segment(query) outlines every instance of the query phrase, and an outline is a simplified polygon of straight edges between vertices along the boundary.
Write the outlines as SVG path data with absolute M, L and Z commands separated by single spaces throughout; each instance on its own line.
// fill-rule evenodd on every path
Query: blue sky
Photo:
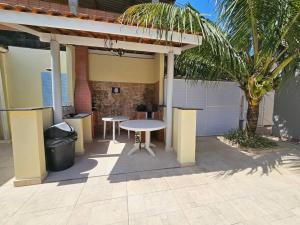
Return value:
M 189 2 L 192 6 L 199 10 L 202 14 L 207 14 L 207 17 L 212 20 L 215 20 L 216 18 L 216 14 L 214 13 L 215 9 L 215 0 L 176 0 L 176 3 L 182 5 L 183 5 Z

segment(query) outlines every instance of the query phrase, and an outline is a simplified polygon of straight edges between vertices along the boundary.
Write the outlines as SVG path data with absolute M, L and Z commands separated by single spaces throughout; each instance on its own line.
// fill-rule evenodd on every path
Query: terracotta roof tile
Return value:
M 57 6 L 53 8 L 49 8 L 49 4 L 50 5 L 53 6 L 55 5 L 47 3 L 48 5 L 42 4 L 38 7 L 37 6 L 29 8 L 29 7 L 22 5 L 14 5 L 1 2 L 0 5 L 0 10 L 14 10 L 19 12 L 23 12 L 39 14 L 46 14 L 52 16 L 61 16 L 71 18 L 77 18 L 86 20 L 103 21 L 111 23 L 120 23 L 117 14 L 101 11 L 94 10 L 92 15 L 88 13 L 90 11 L 82 10 L 78 10 L 80 14 L 76 15 L 68 11 L 70 9 L 66 6 L 64 11 L 57 10 Z M 79 31 L 65 29 L 51 28 L 47 27 L 27 26 L 32 28 L 41 32 L 62 34 L 67 35 L 76 35 L 88 37 L 92 37 L 104 39 L 117 40 L 123 40 L 131 42 L 137 42 L 151 44 L 169 45 L 170 43 L 163 41 L 154 40 L 142 38 L 124 36 L 120 35 L 116 35 L 101 33 L 95 33 L 91 32 Z M 180 43 L 173 43 L 172 45 L 177 47 L 183 45 Z M 130 24 L 134 26 L 138 24 L 136 24 Z M 19 4 L 20 0 L 18 0 Z
M 31 9 L 23 5 L 15 5 L 14 8 L 15 11 L 24 12 L 31 12 Z
M 20 12 L 27 12 L 39 14 L 45 14 L 53 16 L 63 16 L 71 18 L 90 19 L 90 20 L 103 21 L 117 22 L 119 14 L 115 13 L 107 12 L 99 10 L 80 8 L 78 8 L 78 16 L 69 11 L 69 6 L 65 5 L 34 0 L 31 1 L 27 0 L 26 1 L 22 0 L 13 1 L 11 0 L 6 0 L 6 2 L 0 2 L 0 9 L 7 10 L 14 10 Z M 16 2 L 18 4 L 12 4 Z
M 77 17 L 76 15 L 71 12 L 65 12 L 64 15 L 66 17 L 72 18 Z
M 47 15 L 56 16 L 62 16 L 62 13 L 57 10 L 56 10 L 51 9 L 47 11 Z
M 46 14 L 46 10 L 42 8 L 37 7 L 33 7 L 32 10 L 33 13 L 40 14 Z
M 12 10 L 14 7 L 12 5 L 5 3 L 0 3 L 0 9 L 8 10 Z
M 90 19 L 90 16 L 87 14 L 80 13 L 77 17 L 81 19 L 88 19 L 86 20 Z

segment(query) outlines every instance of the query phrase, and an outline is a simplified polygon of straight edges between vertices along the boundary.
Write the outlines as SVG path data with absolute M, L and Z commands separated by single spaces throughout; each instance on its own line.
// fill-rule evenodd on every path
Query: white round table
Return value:
M 166 128 L 166 126 L 164 122 L 159 120 L 130 120 L 120 123 L 120 127 L 123 129 L 129 130 L 130 131 L 141 132 L 145 132 L 145 149 L 153 156 L 155 156 L 155 154 L 151 148 L 150 147 L 150 132 L 153 131 L 160 130 Z M 128 155 L 130 155 L 139 149 L 139 143 L 135 143 L 133 148 L 129 151 Z
M 115 123 L 118 122 L 118 133 L 120 137 L 120 122 L 129 120 L 129 118 L 125 116 L 105 116 L 107 117 L 103 117 L 102 119 L 104 122 L 103 139 L 105 139 L 106 135 L 106 123 L 108 122 L 112 122 L 113 126 L 113 141 L 115 141 Z

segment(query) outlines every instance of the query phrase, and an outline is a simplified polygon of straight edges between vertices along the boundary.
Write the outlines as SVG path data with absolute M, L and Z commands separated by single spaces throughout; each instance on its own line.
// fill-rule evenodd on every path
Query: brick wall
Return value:
M 88 113 L 92 111 L 92 99 L 91 92 L 89 84 L 88 58 L 88 48 L 86 47 L 80 46 L 76 46 L 75 49 L 75 69 L 76 79 L 75 83 L 74 104 L 76 113 Z
M 154 104 L 155 102 L 155 84 L 126 83 L 113 82 L 90 81 L 90 85 L 92 93 L 92 97 L 94 102 L 97 109 L 97 113 L 99 118 L 98 123 L 98 128 L 101 134 L 103 129 L 103 124 L 101 119 L 103 116 L 114 115 L 122 115 L 127 116 L 131 119 L 135 119 L 136 115 L 135 111 L 138 104 L 145 104 L 149 103 Z M 112 87 L 120 87 L 120 94 L 112 94 Z M 112 126 L 108 125 L 107 129 L 110 130 Z
M 155 83 L 154 86 L 154 104 L 160 105 L 159 104 L 159 94 L 160 88 L 159 81 Z

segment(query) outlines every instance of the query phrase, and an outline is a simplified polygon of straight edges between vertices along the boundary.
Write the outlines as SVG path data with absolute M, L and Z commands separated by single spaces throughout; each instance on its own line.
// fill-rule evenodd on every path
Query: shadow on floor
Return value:
M 4 143 L 0 143 L 0 187 L 8 182 L 12 181 L 12 180 L 14 177 L 13 158 L 13 154 L 12 151 L 11 144 Z
M 279 143 L 279 147 L 274 151 L 255 155 L 242 152 L 223 143 L 215 137 L 201 137 L 197 138 L 197 150 L 196 155 L 197 165 L 193 167 L 181 168 L 174 153 L 164 151 L 164 147 L 162 143 L 157 143 L 156 153 L 156 157 L 152 157 L 144 150 L 138 152 L 130 156 L 126 155 L 132 146 L 124 136 L 119 139 L 120 142 L 116 144 L 110 141 L 105 141 L 99 140 L 87 146 L 87 153 L 77 159 L 76 164 L 70 169 L 63 171 L 54 173 L 50 173 L 46 181 L 47 182 L 59 181 L 71 179 L 86 178 L 77 182 L 85 182 L 87 177 L 108 176 L 108 180 L 113 183 L 118 182 L 123 182 L 125 178 L 131 180 L 147 179 L 165 177 L 169 177 L 199 173 L 211 173 L 217 178 L 232 176 L 241 173 L 248 175 L 268 175 L 271 173 L 276 173 L 280 174 L 287 171 L 300 174 L 300 146 L 287 143 Z
M 289 143 L 279 142 L 279 146 L 271 152 L 264 152 L 260 154 L 251 154 L 239 151 L 239 150 L 223 143 L 215 137 L 202 137 L 197 139 L 197 165 L 205 171 L 208 172 L 218 172 L 218 176 L 229 176 L 240 172 L 244 172 L 249 175 L 257 173 L 261 175 L 267 175 L 272 172 L 277 171 L 279 174 L 283 168 L 295 173 L 300 173 L 300 146 Z
M 117 139 L 120 142 L 115 143 L 111 141 L 96 140 L 91 144 L 86 145 L 86 151 L 85 155 L 76 158 L 74 166 L 66 170 L 57 172 L 50 172 L 45 182 L 52 182 L 64 180 L 76 179 L 100 176 L 109 176 L 119 174 L 125 174 L 137 172 L 156 170 L 181 167 L 180 166 L 176 159 L 176 155 L 172 152 L 165 152 L 163 143 L 154 143 L 158 146 L 154 150 L 157 156 L 153 157 L 144 150 L 139 151 L 129 156 L 127 154 L 133 146 L 133 140 L 128 141 L 127 135 L 123 135 Z
M 259 154 L 250 154 L 239 150 L 223 143 L 215 137 L 199 137 L 197 140 L 197 144 L 196 159 L 197 165 L 192 167 L 180 168 L 172 168 L 161 170 L 158 169 L 127 175 L 127 180 L 133 180 L 148 179 L 164 177 L 177 177 L 182 175 L 183 183 L 186 175 L 199 174 L 207 174 L 216 178 L 224 178 L 233 176 L 237 174 L 267 176 L 273 173 L 281 174 L 288 171 L 294 174 L 300 174 L 300 146 L 289 143 L 284 143 L 280 142 L 278 147 L 272 152 L 266 152 Z M 119 182 L 120 177 L 111 175 L 107 178 L 112 182 Z
M 163 143 L 157 143 L 157 149 L 155 147 L 156 157 L 153 157 L 144 150 L 139 151 L 129 157 L 127 154 L 132 146 L 132 139 L 129 144 L 126 134 L 119 139 L 119 143 L 114 143 L 110 141 L 96 140 L 93 143 L 86 146 L 86 154 L 76 158 L 76 162 L 74 166 L 66 170 L 58 172 L 50 172 L 45 182 L 54 182 L 58 181 L 60 185 L 66 185 L 70 183 L 81 183 L 86 182 L 89 177 L 109 176 L 106 178 L 111 182 L 123 182 L 125 176 L 127 180 L 146 179 L 194 174 L 212 174 L 217 178 L 233 176 L 242 173 L 248 175 L 268 175 L 271 173 L 282 173 L 289 172 L 293 174 L 300 174 L 300 145 L 279 142 L 279 148 L 274 151 L 255 155 L 242 152 L 223 143 L 214 137 L 203 137 L 197 138 L 197 148 L 196 157 L 197 165 L 193 167 L 181 168 L 176 159 L 175 153 L 165 151 Z M 0 186 L 6 183 L 13 178 L 13 162 L 12 153 L 10 145 L 4 147 L 1 143 L 0 160 Z

